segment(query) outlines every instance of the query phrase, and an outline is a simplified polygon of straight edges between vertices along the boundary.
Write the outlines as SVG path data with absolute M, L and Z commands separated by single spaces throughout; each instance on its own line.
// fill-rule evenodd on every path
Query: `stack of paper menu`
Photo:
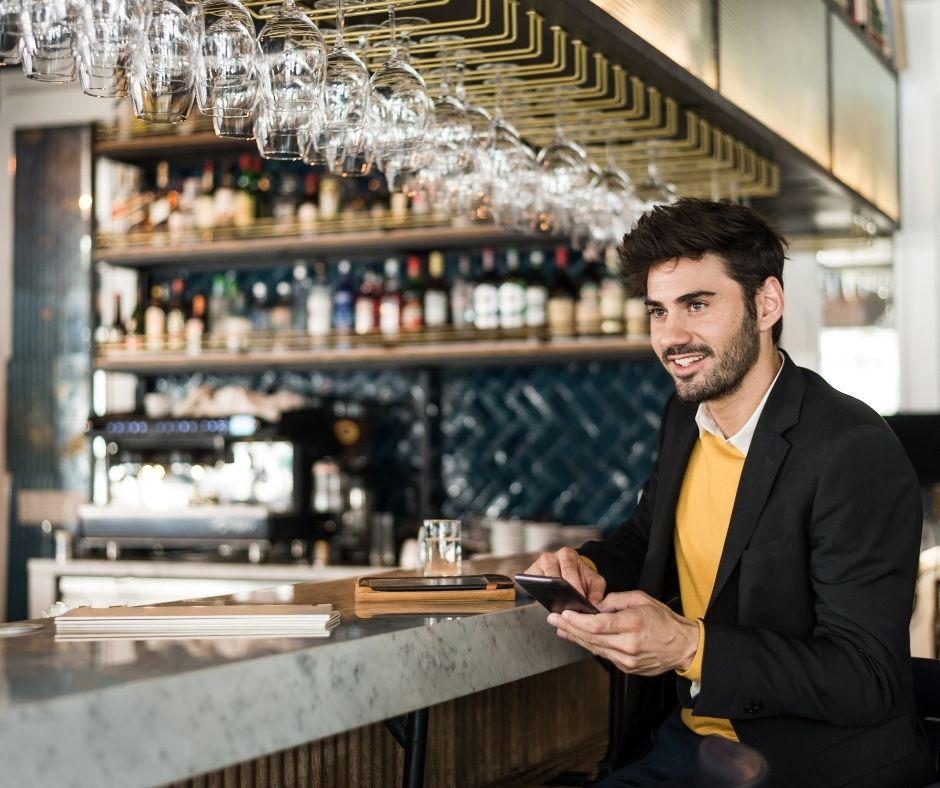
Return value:
M 79 607 L 55 618 L 57 639 L 95 639 L 118 638 L 130 639 L 247 637 L 327 637 L 340 622 L 340 614 L 329 604 L 303 605 L 169 605 L 101 608 Z

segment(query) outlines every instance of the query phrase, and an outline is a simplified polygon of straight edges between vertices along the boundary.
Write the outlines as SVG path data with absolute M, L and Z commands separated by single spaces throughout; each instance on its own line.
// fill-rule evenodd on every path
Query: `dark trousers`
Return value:
M 595 784 L 592 788 L 621 788 L 625 786 L 646 786 L 666 784 L 672 786 L 691 785 L 698 750 L 703 738 L 686 727 L 677 708 L 654 733 L 652 750 L 640 759 L 618 770 L 604 780 Z

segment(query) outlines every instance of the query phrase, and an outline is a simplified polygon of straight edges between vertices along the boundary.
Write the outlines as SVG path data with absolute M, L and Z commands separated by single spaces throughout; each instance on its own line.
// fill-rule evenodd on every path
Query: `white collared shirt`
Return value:
M 771 392 L 783 368 L 785 361 L 783 354 L 779 354 L 781 359 L 781 364 L 776 375 L 756 408 L 742 428 L 735 435 L 726 438 L 711 414 L 707 404 L 703 402 L 699 404 L 695 417 L 696 424 L 698 425 L 700 438 L 706 431 L 718 438 L 724 443 L 732 445 L 746 457 L 759 419 Z

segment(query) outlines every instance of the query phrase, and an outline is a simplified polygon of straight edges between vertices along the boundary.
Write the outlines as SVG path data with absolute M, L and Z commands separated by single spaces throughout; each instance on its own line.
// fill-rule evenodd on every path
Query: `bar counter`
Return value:
M 493 612 L 469 615 L 356 615 L 352 578 L 328 582 L 287 585 L 228 597 L 246 603 L 331 603 L 341 611 L 342 622 L 329 638 L 247 639 L 56 642 L 51 618 L 36 633 L 0 639 L 0 755 L 4 786 L 148 786 L 187 781 L 186 785 L 400 784 L 402 757 L 394 740 L 377 723 L 431 706 L 426 785 L 488 784 L 570 753 L 601 746 L 606 734 L 606 674 L 583 650 L 556 637 L 540 605 L 518 599 Z M 465 573 L 494 572 L 510 575 L 527 567 L 530 556 L 467 562 Z

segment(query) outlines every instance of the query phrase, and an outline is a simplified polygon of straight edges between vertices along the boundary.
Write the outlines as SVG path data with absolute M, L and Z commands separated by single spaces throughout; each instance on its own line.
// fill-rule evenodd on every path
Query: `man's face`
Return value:
M 747 303 L 740 285 L 729 276 L 721 260 L 715 254 L 706 254 L 700 261 L 682 258 L 655 266 L 649 272 L 647 282 L 647 303 L 650 313 L 652 346 L 675 382 L 678 398 L 684 402 L 694 404 L 728 398 L 738 391 L 747 372 L 752 368 L 761 352 L 755 305 Z

